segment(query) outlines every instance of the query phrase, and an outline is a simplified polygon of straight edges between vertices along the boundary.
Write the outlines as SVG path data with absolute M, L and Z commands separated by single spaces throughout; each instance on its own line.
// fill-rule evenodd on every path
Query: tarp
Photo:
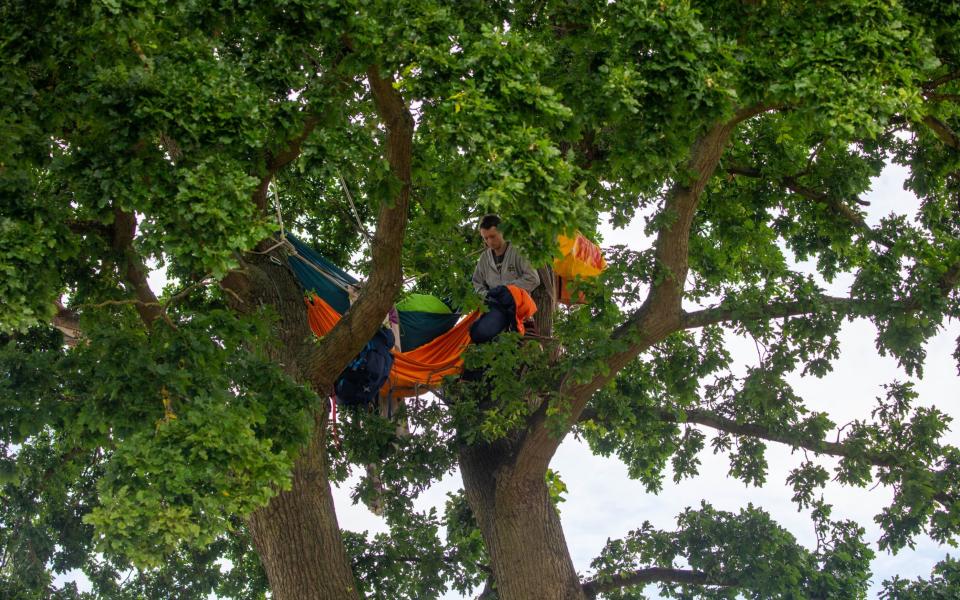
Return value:
M 438 314 L 452 314 L 453 312 L 450 307 L 437 297 L 428 294 L 416 293 L 411 293 L 402 298 L 396 305 L 397 309 L 401 311 L 424 312 Z
M 291 234 L 287 234 L 287 239 L 302 259 L 295 256 L 289 256 L 288 262 L 295 275 L 306 292 L 315 294 L 321 298 L 338 313 L 343 314 L 349 308 L 350 302 L 344 286 L 357 284 L 358 280 L 329 261 Z M 401 347 L 406 350 L 415 349 L 448 331 L 457 323 L 460 315 L 453 313 L 440 299 L 424 294 L 410 294 L 414 301 L 407 304 L 407 308 L 402 307 L 403 302 L 397 306 L 400 326 Z
M 578 277 L 585 278 L 597 277 L 607 266 L 601 250 L 597 245 L 578 232 L 573 239 L 563 235 L 558 236 L 557 240 L 562 257 L 554 261 L 553 267 L 557 279 L 556 283 L 559 301 L 564 304 L 581 304 L 586 301 L 583 292 L 578 293 L 576 299 L 572 298 L 568 285 L 569 281 Z
M 399 353 L 394 351 L 394 363 L 388 381 L 380 392 L 390 394 L 394 397 L 402 397 L 415 396 L 441 384 L 444 376 L 460 374 L 463 367 L 463 351 L 470 342 L 469 328 L 480 315 L 480 311 L 475 311 L 463 319 L 450 330 L 428 343 L 413 350 Z M 311 327 L 315 334 L 321 337 L 331 330 L 342 316 L 321 298 L 315 295 L 307 299 L 308 318 Z

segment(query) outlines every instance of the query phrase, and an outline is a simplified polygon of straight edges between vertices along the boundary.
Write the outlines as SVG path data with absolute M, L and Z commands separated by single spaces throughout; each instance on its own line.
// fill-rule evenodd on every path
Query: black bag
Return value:
M 505 286 L 498 286 L 491 289 L 488 293 L 485 302 L 490 309 L 471 325 L 470 330 L 471 341 L 476 344 L 489 342 L 501 332 L 506 331 L 516 330 L 516 305 L 512 295 Z
M 379 390 L 388 379 L 394 360 L 390 351 L 395 341 L 392 331 L 381 328 L 340 375 L 334 385 L 338 404 L 346 406 L 366 406 L 378 398 Z

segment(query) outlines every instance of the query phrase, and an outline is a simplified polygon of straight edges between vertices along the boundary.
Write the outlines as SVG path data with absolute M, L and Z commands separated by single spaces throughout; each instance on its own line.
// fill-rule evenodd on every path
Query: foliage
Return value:
M 884 589 L 881 595 L 882 600 L 934 600 L 950 598 L 955 592 L 959 584 L 958 577 L 957 561 L 949 556 L 944 560 L 938 563 L 933 570 L 932 577 L 928 580 L 919 579 L 915 581 L 909 581 L 896 577 L 884 582 Z
M 706 576 L 709 587 L 661 584 L 661 593 L 668 598 L 688 598 L 692 596 L 711 598 L 850 598 L 863 596 L 866 588 L 869 561 L 874 555 L 861 540 L 863 530 L 851 522 L 829 522 L 829 510 L 817 516 L 817 529 L 822 541 L 815 553 L 798 546 L 793 536 L 775 524 L 766 513 L 750 505 L 736 514 L 716 510 L 705 502 L 698 510 L 687 509 L 676 519 L 680 528 L 677 532 L 656 531 L 648 522 L 623 540 L 609 541 L 601 554 L 592 564 L 601 582 L 619 572 L 630 572 L 639 565 L 673 567 L 678 556 L 682 556 L 691 568 Z M 606 594 L 608 598 L 622 600 L 641 597 L 638 591 L 618 591 Z
M 960 53 L 960 6 L 957 2 L 861 0 L 822 2 L 665 0 L 502 2 L 426 0 L 292 0 L 270 3 L 6 0 L 0 11 L 0 289 L 0 596 L 84 599 L 74 587 L 53 585 L 55 575 L 81 569 L 98 597 L 263 598 L 269 586 L 246 521 L 298 478 L 293 467 L 310 440 L 320 440 L 329 468 L 316 485 L 341 482 L 363 465 L 355 500 L 380 504 L 391 531 L 380 535 L 344 532 L 344 545 L 363 593 L 375 598 L 420 598 L 488 586 L 501 558 L 484 546 L 485 524 L 463 493 L 451 496 L 444 514 L 414 510 L 417 495 L 455 468 L 465 449 L 490 449 L 490 480 L 504 480 L 525 443 L 540 443 L 547 460 L 531 478 L 556 508 L 568 486 L 549 465 L 549 444 L 574 431 L 599 455 L 618 457 L 652 495 L 666 477 L 696 477 L 704 451 L 728 454 L 730 476 L 754 486 L 769 480 L 765 446 L 775 442 L 838 459 L 831 472 L 816 457 L 803 459 L 786 478 L 799 509 L 810 512 L 821 545 L 807 550 L 757 507 L 734 514 L 703 506 L 681 512 L 675 533 L 645 526 L 608 546 L 594 564 L 598 582 L 644 567 L 696 569 L 710 584 L 662 583 L 661 592 L 671 597 L 864 597 L 871 555 L 858 524 L 831 521 L 822 492 L 827 481 L 892 488 L 892 501 L 878 516 L 880 549 L 901 550 L 922 534 L 953 545 L 959 531 L 960 453 L 943 441 L 950 420 L 914 391 L 927 359 L 927 341 L 960 313 Z M 496 210 L 506 235 L 538 266 L 550 262 L 557 234 L 644 222 L 647 239 L 605 250 L 610 267 L 598 280 L 573 284 L 587 302 L 555 314 L 553 338 L 540 345 L 509 334 L 467 353 L 468 378 L 446 382 L 436 401 L 411 402 L 390 421 L 368 410 L 343 416 L 337 445 L 324 438 L 325 389 L 309 377 L 316 344 L 294 327 L 302 299 L 285 268 L 261 269 L 278 229 L 294 231 L 338 264 L 364 275 L 377 269 L 367 235 L 404 188 L 389 154 L 393 122 L 372 97 L 372 76 L 385 76 L 412 115 L 410 202 L 401 253 L 408 288 L 437 294 L 465 311 L 481 305 L 466 283 L 479 249 L 476 217 Z M 904 372 L 886 378 L 875 410 L 846 425 L 810 408 L 790 382 L 828 374 L 839 356 L 841 327 L 855 318 L 873 323 L 877 353 L 894 357 Z M 890 163 L 903 167 L 918 204 L 888 215 L 867 211 L 861 197 Z M 956 596 L 956 562 L 947 558 L 927 580 L 885 582 L 887 598 L 931 598 Z M 77 318 L 82 337 L 70 346 L 48 323 L 67 312 Z M 733 337 L 754 341 L 758 360 L 747 367 L 734 363 Z M 607 597 L 640 598 L 643 591 L 625 586 Z M 163 293 L 151 289 L 147 274 L 166 276 Z M 398 435 L 396 419 L 408 420 L 413 435 Z

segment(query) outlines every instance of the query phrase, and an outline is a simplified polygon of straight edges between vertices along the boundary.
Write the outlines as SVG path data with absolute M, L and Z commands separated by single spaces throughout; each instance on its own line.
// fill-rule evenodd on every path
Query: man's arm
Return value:
M 525 258 L 518 252 L 516 252 L 518 272 L 518 276 L 516 280 L 505 283 L 505 285 L 515 285 L 529 292 L 531 292 L 540 285 L 540 278 L 537 272 Z
M 483 269 L 482 267 L 486 250 L 480 256 L 478 260 L 477 265 L 473 274 L 472 281 L 473 286 L 478 295 L 485 298 L 488 290 L 485 283 L 483 273 Z

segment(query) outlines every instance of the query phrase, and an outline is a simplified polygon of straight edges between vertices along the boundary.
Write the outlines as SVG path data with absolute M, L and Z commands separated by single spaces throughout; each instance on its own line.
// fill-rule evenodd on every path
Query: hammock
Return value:
M 389 378 L 381 393 L 388 393 L 395 397 L 405 397 L 414 396 L 433 387 L 439 386 L 444 376 L 460 374 L 463 367 L 462 353 L 470 341 L 469 328 L 480 316 L 479 312 L 475 311 L 456 324 L 452 329 L 424 345 L 412 350 L 400 353 L 393 351 L 394 361 Z M 321 337 L 331 330 L 341 317 L 339 313 L 319 296 L 315 295 L 306 299 L 309 323 L 316 336 Z
M 478 309 L 458 321 L 460 314 L 431 312 L 440 309 L 436 304 L 421 298 L 412 304 L 424 310 L 416 311 L 399 310 L 402 346 L 405 352 L 393 352 L 394 362 L 388 381 L 381 390 L 381 395 L 388 394 L 395 398 L 411 397 L 439 386 L 445 376 L 460 374 L 463 369 L 463 351 L 471 343 L 470 326 L 482 316 Z M 288 261 L 307 293 L 306 302 L 310 327 L 318 337 L 322 337 L 334 327 L 350 304 L 345 288 L 347 284 L 356 284 L 357 280 L 322 257 L 300 241 L 288 234 L 288 238 L 299 256 L 292 256 Z M 523 335 L 524 329 L 523 322 L 536 312 L 536 306 L 528 292 L 515 286 L 507 286 L 516 306 L 516 329 Z
M 314 293 L 326 302 L 336 313 L 342 314 L 351 306 L 346 290 L 347 285 L 357 285 L 358 280 L 329 261 L 292 235 L 287 234 L 287 238 L 296 251 L 296 255 L 289 256 L 288 262 L 305 291 Z M 453 328 L 461 316 L 447 309 L 446 313 L 438 312 L 443 304 L 439 299 L 432 298 L 432 302 L 422 295 L 417 296 L 408 303 L 410 310 L 404 310 L 404 302 L 398 305 L 401 347 L 405 350 L 414 350 Z
M 396 398 L 411 397 L 439 386 L 445 376 L 461 374 L 463 367 L 463 352 L 470 343 L 470 327 L 483 314 L 478 310 L 471 313 L 458 322 L 453 328 L 418 348 L 403 352 L 392 351 L 394 362 L 388 381 L 381 391 L 381 395 L 388 394 Z M 331 330 L 342 316 L 323 299 L 314 294 L 306 299 L 309 323 L 316 336 L 321 337 Z M 524 333 L 523 321 L 534 314 L 536 307 L 528 292 L 514 286 L 508 286 L 516 304 L 516 325 L 519 332 Z

